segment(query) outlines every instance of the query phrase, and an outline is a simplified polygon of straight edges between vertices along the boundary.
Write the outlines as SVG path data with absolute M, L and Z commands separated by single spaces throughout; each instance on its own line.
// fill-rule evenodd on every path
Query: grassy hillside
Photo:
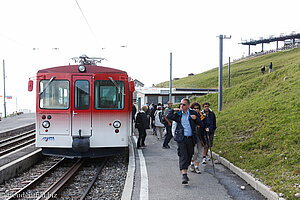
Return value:
M 285 66 L 294 65 L 292 64 L 300 63 L 299 48 L 289 51 L 275 53 L 263 56 L 256 58 L 249 59 L 239 62 L 235 64 L 231 64 L 230 71 L 231 69 L 231 76 L 230 85 L 232 86 L 236 85 L 260 75 L 260 69 L 262 65 L 267 65 L 266 72 L 268 72 L 268 67 L 270 62 L 273 62 L 274 68 L 276 70 L 280 69 Z M 173 87 L 180 88 L 218 88 L 218 67 L 203 73 L 188 77 L 182 78 L 178 80 L 172 81 Z M 228 75 L 228 68 L 226 65 L 223 69 L 223 87 L 227 89 Z M 155 85 L 157 87 L 169 87 L 169 81 Z
M 224 66 L 224 83 L 225 89 L 223 93 L 223 110 L 218 113 L 217 102 L 218 94 L 212 94 L 191 100 L 201 102 L 207 101 L 211 103 L 217 117 L 217 129 L 215 135 L 215 143 L 213 150 L 229 160 L 234 164 L 252 174 L 266 184 L 272 187 L 275 192 L 284 194 L 284 198 L 289 199 L 296 199 L 295 194 L 300 192 L 300 177 L 299 173 L 300 147 L 299 143 L 300 137 L 300 48 L 288 51 L 275 53 L 247 60 L 231 65 L 231 87 L 227 89 L 227 68 Z M 192 78 L 185 78 L 174 82 L 177 87 L 188 87 L 186 85 L 203 88 L 217 88 L 217 68 L 204 73 L 196 75 Z M 267 65 L 272 61 L 274 72 L 269 73 L 267 69 L 265 75 L 260 75 L 260 66 L 264 64 Z

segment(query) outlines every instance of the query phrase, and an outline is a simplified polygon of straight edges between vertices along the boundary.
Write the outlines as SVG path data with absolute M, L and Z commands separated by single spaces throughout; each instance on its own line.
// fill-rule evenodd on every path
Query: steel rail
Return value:
M 18 142 L 31 137 L 35 136 L 35 130 L 27 132 L 26 132 L 19 135 L 18 135 L 8 138 L 5 139 L 0 141 L 0 148 L 4 148 L 5 146 L 12 145 Z
M 99 174 L 102 170 L 108 159 L 109 158 L 104 158 L 102 161 L 102 162 L 98 168 L 97 167 L 97 171 L 95 175 L 87 188 L 81 197 L 80 200 L 84 200 L 88 194 L 90 190 L 94 184 L 96 180 L 97 179 Z
M 34 187 L 35 186 L 46 176 L 58 167 L 65 159 L 66 158 L 63 158 L 60 160 L 50 168 L 38 177 L 21 189 L 12 196 L 6 200 L 8 200 L 21 199 L 18 197 L 22 197 L 22 195 L 26 193 L 24 192 L 29 189 Z
M 40 199 L 47 200 L 53 198 L 56 196 L 56 192 L 60 190 L 67 182 L 69 180 L 73 177 L 73 176 L 78 170 L 82 165 L 84 163 L 84 159 L 79 159 L 64 175 L 47 189 L 43 194 L 39 196 L 36 200 L 42 200 Z
M 35 129 L 29 131 L 19 134 L 18 134 L 14 136 L 9 137 L 2 140 L 0 140 L 0 144 L 2 144 L 11 140 L 24 136 L 31 133 L 35 132 Z
M 0 157 L 4 155 L 14 151 L 20 148 L 32 143 L 32 145 L 35 141 L 35 138 L 30 140 L 15 146 L 13 146 L 13 147 L 0 152 Z

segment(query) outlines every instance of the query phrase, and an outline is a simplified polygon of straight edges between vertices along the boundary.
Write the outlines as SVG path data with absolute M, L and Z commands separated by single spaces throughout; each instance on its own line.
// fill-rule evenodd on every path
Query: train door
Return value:
M 92 135 L 92 111 L 92 104 L 91 100 L 92 88 L 91 89 L 92 76 L 73 76 L 72 85 L 73 85 L 72 106 L 72 136 L 76 136 L 89 137 Z

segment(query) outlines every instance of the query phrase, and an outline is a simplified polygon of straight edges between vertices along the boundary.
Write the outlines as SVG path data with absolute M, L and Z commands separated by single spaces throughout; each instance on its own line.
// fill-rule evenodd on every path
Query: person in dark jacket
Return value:
M 151 113 L 150 112 L 150 108 L 148 103 L 146 103 L 147 109 L 145 112 L 146 113 L 147 121 L 146 129 L 150 129 L 150 119 L 151 121 L 150 117 Z
M 189 109 L 190 102 L 189 99 L 182 99 L 181 101 L 180 108 L 170 109 L 169 114 L 168 112 L 167 118 L 177 122 L 177 124 L 174 136 L 174 140 L 177 141 L 178 147 L 179 165 L 182 175 L 182 184 L 188 184 L 189 179 L 187 175 L 187 170 L 191 162 L 192 157 L 194 152 L 194 146 L 197 142 L 197 135 L 196 126 L 199 125 L 203 128 L 203 123 L 200 118 L 197 112 Z M 174 110 L 178 112 L 174 113 Z
M 135 122 L 135 117 L 137 110 L 135 105 L 133 103 L 132 106 L 132 121 Z
M 172 138 L 172 120 L 170 120 L 165 116 L 167 116 L 170 109 L 172 108 L 173 104 L 172 102 L 168 101 L 168 105 L 166 109 L 165 107 L 163 118 L 164 116 L 165 124 L 164 122 L 166 129 L 166 133 L 167 131 L 165 139 L 163 143 L 163 147 L 164 149 L 168 149 L 170 148 L 169 143 Z
M 263 76 L 265 72 L 265 66 L 264 64 L 261 68 L 261 72 Z
M 155 122 L 154 124 L 155 119 L 154 114 L 157 109 L 157 105 L 153 104 L 152 108 L 150 110 L 151 123 L 153 131 L 153 135 L 156 135 L 156 131 Z
M 203 164 L 206 164 L 206 157 L 208 150 L 208 148 L 213 146 L 213 143 L 214 133 L 217 127 L 216 124 L 216 117 L 214 112 L 209 108 L 210 104 L 208 102 L 204 102 L 202 106 L 203 106 L 203 110 L 201 112 L 205 118 L 204 120 L 205 122 L 205 130 L 208 135 L 208 141 L 206 141 L 206 144 L 204 148 L 203 155 Z
M 272 66 L 273 66 L 272 62 L 270 62 L 269 67 L 269 73 L 273 72 Z
M 147 121 L 149 121 L 146 115 L 146 110 L 147 112 L 148 108 L 147 106 L 143 106 L 141 111 L 137 114 L 136 119 L 136 128 L 138 129 L 139 135 L 137 142 L 137 148 L 146 147 L 145 143 L 146 133 Z

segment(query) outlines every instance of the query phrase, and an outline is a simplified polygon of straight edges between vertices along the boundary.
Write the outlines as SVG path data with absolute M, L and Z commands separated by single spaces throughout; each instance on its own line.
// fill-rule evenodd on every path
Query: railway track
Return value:
M 103 199 L 120 199 L 124 185 L 126 176 L 127 163 L 126 158 L 121 157 L 113 158 L 115 157 L 108 158 L 109 162 L 103 161 L 103 159 L 72 160 L 67 158 L 63 159 L 55 157 L 48 157 L 46 156 L 39 160 L 36 165 L 30 167 L 28 171 L 16 174 L 16 178 L 8 179 L 0 185 L 0 200 L 9 199 L 50 199 L 54 197 L 61 199 L 99 199 L 99 197 Z M 35 130 L 31 130 L 23 133 L 19 133 L 12 136 L 0 139 L 0 157 L 6 160 L 10 160 L 11 155 L 16 158 L 16 155 L 25 156 L 34 149 L 35 135 Z M 105 167 L 106 171 L 102 170 L 105 164 Z M 27 149 L 25 151 L 21 149 Z
M 1 140 L 0 141 L 0 157 L 17 150 L 28 145 L 33 144 L 34 144 L 35 140 L 35 130 L 31 130 L 21 134 Z
M 76 159 L 74 160 L 66 159 L 59 160 L 51 167 L 39 176 L 33 180 L 14 194 L 8 198 L 9 200 L 22 198 L 27 199 L 32 199 L 43 200 L 47 199 L 56 198 L 69 199 L 71 194 L 69 192 L 61 193 L 64 191 L 68 191 L 68 188 L 72 188 L 72 184 L 77 184 L 76 186 L 78 189 L 78 184 L 82 184 L 80 186 L 83 190 L 79 193 L 83 195 L 79 197 L 78 194 L 70 199 L 85 199 L 97 179 L 99 174 L 103 168 L 107 160 L 108 159 L 101 159 L 100 162 L 88 161 L 85 159 Z M 77 181 L 74 179 L 75 175 L 81 176 L 79 173 L 80 171 L 85 173 L 85 176 L 89 177 L 88 182 Z M 95 171 L 95 167 L 90 167 L 97 165 L 97 169 Z

